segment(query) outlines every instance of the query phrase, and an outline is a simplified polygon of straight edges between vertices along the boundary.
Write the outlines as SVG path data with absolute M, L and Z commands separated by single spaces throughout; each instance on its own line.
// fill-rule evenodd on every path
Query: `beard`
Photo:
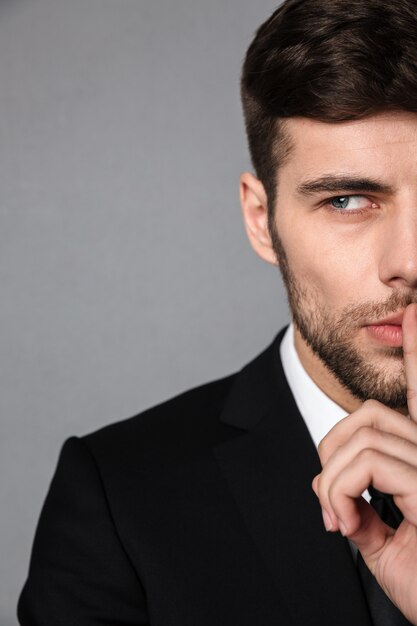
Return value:
M 274 224 L 270 224 L 271 237 L 285 287 L 294 324 L 305 342 L 326 367 L 347 390 L 360 400 L 374 399 L 393 409 L 407 407 L 407 391 L 403 360 L 403 351 L 401 347 L 384 347 L 378 352 L 383 358 L 376 362 L 365 350 L 361 351 L 354 343 L 354 337 L 367 321 L 385 317 L 417 301 L 417 296 L 408 292 L 393 291 L 389 298 L 383 303 L 363 303 L 346 306 L 337 317 L 326 309 L 325 303 L 321 302 L 310 287 L 302 285 L 300 280 L 296 278 L 288 262 L 287 256 Z

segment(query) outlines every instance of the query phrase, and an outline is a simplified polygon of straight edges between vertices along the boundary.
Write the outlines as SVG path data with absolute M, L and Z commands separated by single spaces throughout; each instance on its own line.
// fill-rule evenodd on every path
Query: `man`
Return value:
M 242 76 L 242 98 L 251 153 L 257 176 L 245 172 L 241 177 L 241 200 L 247 233 L 254 250 L 267 262 L 279 265 L 287 289 L 293 322 L 263 354 L 235 375 L 195 389 L 131 419 L 66 442 L 38 525 L 29 576 L 18 606 L 22 626 L 162 625 L 322 625 L 355 626 L 417 623 L 417 229 L 417 2 L 404 0 L 397 4 L 374 0 L 288 0 L 260 28 L 247 53 Z M 373 508 L 379 496 L 397 518 L 395 522 Z

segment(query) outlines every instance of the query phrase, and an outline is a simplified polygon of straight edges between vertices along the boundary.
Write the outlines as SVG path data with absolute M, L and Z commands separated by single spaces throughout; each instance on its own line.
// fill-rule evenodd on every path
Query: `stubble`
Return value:
M 370 302 L 348 305 L 337 316 L 326 308 L 326 303 L 320 301 L 310 286 L 302 284 L 295 276 L 289 264 L 287 255 L 274 225 L 270 226 L 270 231 L 281 274 L 287 293 L 289 305 L 293 321 L 305 342 L 343 386 L 360 400 L 375 399 L 391 408 L 398 409 L 407 406 L 407 393 L 404 369 L 402 365 L 403 352 L 401 347 L 382 347 L 377 358 L 364 353 L 355 345 L 354 340 L 365 321 L 381 319 L 417 301 L 417 295 L 398 291 L 393 291 L 389 298 L 380 303 Z

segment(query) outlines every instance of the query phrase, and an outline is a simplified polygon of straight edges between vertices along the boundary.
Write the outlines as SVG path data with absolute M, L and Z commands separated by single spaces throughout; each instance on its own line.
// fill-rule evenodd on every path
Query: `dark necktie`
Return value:
M 374 626 L 411 626 L 409 621 L 405 618 L 390 600 L 379 585 L 376 580 L 367 567 L 359 551 L 357 561 L 358 570 Z M 385 494 L 370 486 L 368 490 L 371 496 L 371 504 L 383 521 L 396 530 L 403 519 L 402 513 L 394 503 L 392 496 Z

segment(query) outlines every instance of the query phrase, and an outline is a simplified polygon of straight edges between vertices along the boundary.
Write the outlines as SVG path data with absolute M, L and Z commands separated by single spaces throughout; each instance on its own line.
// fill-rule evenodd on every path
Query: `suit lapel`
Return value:
M 347 626 L 370 626 L 368 612 L 348 543 L 339 534 L 325 533 L 319 504 L 311 488 L 311 481 L 320 470 L 320 462 L 314 445 L 294 401 L 283 372 L 279 355 L 281 333 L 272 346 L 240 373 L 231 392 L 221 418 L 222 422 L 237 427 L 236 436 L 216 446 L 215 455 L 245 522 L 281 594 L 288 606 L 295 624 L 311 624 Z

